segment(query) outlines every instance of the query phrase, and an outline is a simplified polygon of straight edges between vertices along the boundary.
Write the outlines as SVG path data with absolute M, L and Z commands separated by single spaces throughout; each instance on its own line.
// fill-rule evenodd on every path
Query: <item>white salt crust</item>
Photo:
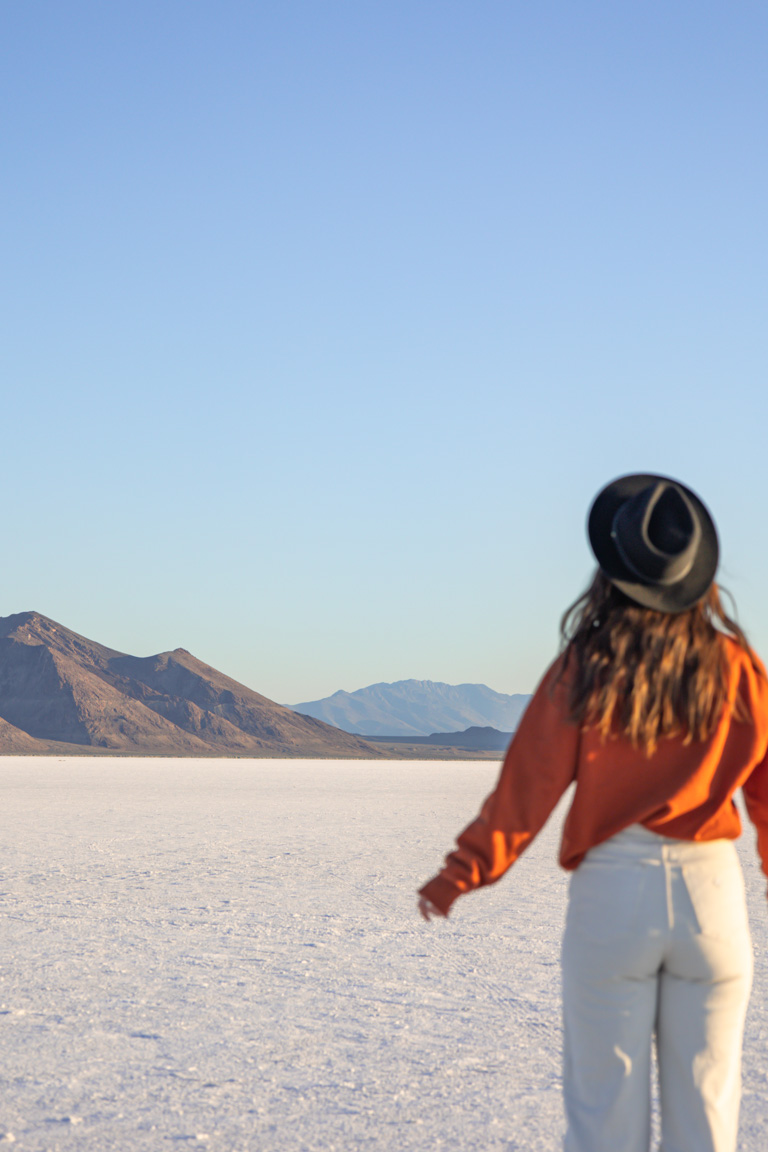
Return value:
M 559 948 L 568 881 L 555 864 L 562 805 L 533 847 L 499 885 L 460 901 L 448 921 L 425 925 L 415 914 L 415 889 L 432 874 L 493 783 L 499 765 L 486 762 L 391 762 L 40 758 L 0 759 L 0 915 L 0 1142 L 31 1152 L 116 1149 L 134 1152 L 192 1146 L 232 1152 L 436 1152 L 552 1152 L 560 1146 L 563 1122 L 560 1095 Z M 740 1152 L 763 1152 L 768 1111 L 768 908 L 750 825 L 738 846 L 744 863 L 756 953 L 756 975 L 746 1035 Z

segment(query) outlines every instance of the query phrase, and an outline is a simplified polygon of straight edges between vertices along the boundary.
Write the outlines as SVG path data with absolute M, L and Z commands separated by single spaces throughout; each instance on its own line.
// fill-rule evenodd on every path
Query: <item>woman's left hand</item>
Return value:
M 428 922 L 433 918 L 446 918 L 447 913 L 444 913 L 428 900 L 424 897 L 420 897 L 418 905 L 418 909 L 423 919 Z

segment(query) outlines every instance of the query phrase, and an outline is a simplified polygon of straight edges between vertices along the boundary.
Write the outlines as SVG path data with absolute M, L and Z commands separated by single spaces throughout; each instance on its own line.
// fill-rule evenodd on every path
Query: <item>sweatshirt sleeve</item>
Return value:
M 768 877 L 768 756 L 753 771 L 743 786 L 742 790 L 748 814 L 756 829 L 758 854 L 764 874 Z
M 756 728 L 759 760 L 742 786 L 742 792 L 749 817 L 756 830 L 757 848 L 763 872 L 768 877 L 768 679 L 761 664 L 762 676 L 756 676 L 749 670 L 745 678 L 745 687 L 741 688 L 747 696 L 749 710 L 753 715 Z
M 763 759 L 754 769 L 742 787 L 742 791 L 749 817 L 756 830 L 758 854 L 761 862 L 762 871 L 768 877 L 768 752 Z
M 459 895 L 495 882 L 504 874 L 536 836 L 575 776 L 578 759 L 579 726 L 567 719 L 567 688 L 563 680 L 556 681 L 561 666 L 559 658 L 549 669 L 529 704 L 506 754 L 495 791 L 486 799 L 478 816 L 458 837 L 456 850 L 450 853 L 441 872 L 421 888 L 420 893 L 445 914 Z

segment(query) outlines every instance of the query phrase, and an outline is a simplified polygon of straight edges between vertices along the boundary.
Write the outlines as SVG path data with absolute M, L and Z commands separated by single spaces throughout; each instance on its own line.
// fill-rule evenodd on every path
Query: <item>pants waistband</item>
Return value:
M 706 860 L 719 860 L 724 864 L 727 860 L 736 858 L 736 850 L 733 840 L 719 839 L 708 841 L 687 841 L 664 836 L 651 831 L 640 824 L 633 824 L 590 850 L 584 862 L 616 859 L 629 860 L 652 859 L 656 861 L 668 861 L 682 864 Z

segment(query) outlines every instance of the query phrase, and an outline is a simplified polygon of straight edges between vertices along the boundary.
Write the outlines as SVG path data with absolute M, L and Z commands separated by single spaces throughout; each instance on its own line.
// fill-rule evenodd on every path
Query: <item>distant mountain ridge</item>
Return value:
M 474 751 L 506 751 L 514 733 L 501 731 L 489 726 L 482 727 L 474 726 L 460 732 L 448 732 L 434 733 L 426 737 L 406 736 L 379 736 L 371 735 L 367 738 L 374 742 L 384 744 L 391 743 L 397 746 L 402 745 L 410 748 L 422 746 L 439 746 L 445 748 L 458 748 Z
M 277 704 L 207 665 L 182 648 L 148 657 L 135 657 L 100 645 L 34 611 L 0 618 L 0 754 L 76 753 L 91 750 L 145 755 L 355 757 L 381 757 L 382 751 L 353 735 Z
M 324 699 L 291 705 L 296 712 L 316 718 L 350 733 L 372 736 L 422 737 L 441 732 L 455 732 L 472 727 L 490 727 L 507 732 L 515 731 L 530 695 L 498 693 L 483 684 L 450 685 L 445 683 L 410 679 L 391 683 L 377 683 L 353 692 L 339 691 Z

